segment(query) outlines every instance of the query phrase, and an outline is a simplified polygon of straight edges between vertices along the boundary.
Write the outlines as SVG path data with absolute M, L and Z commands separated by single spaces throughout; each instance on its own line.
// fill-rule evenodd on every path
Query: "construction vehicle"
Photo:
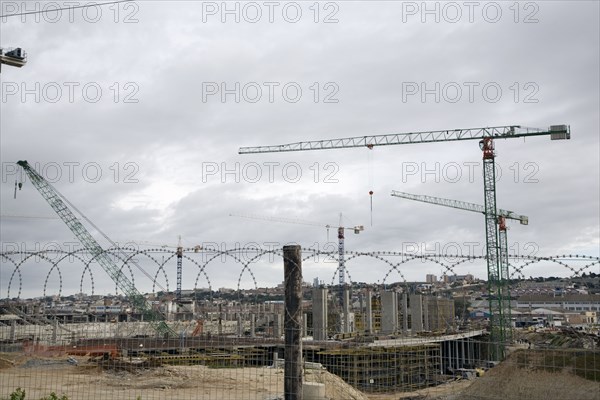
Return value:
M 502 345 L 505 341 L 506 319 L 500 317 L 505 302 L 510 301 L 505 295 L 501 283 L 500 247 L 498 229 L 499 231 L 496 200 L 495 154 L 494 139 L 524 138 L 535 136 L 550 136 L 551 140 L 559 140 L 570 139 L 570 125 L 553 125 L 548 128 L 529 128 L 518 125 L 503 126 L 446 130 L 425 131 L 367 136 L 297 142 L 287 144 L 246 147 L 239 148 L 239 154 L 249 154 L 349 148 L 364 148 L 371 149 L 375 146 L 395 145 L 473 140 L 479 140 L 479 147 L 483 154 L 484 198 L 487 272 L 489 285 L 491 341 L 500 345 L 492 349 L 491 357 L 495 359 L 504 359 L 504 353 Z
M 67 205 L 66 202 L 88 221 L 90 221 L 36 171 L 25 161 L 18 161 L 17 165 L 21 166 L 35 187 L 56 213 L 91 255 L 112 279 L 120 290 L 126 295 L 134 307 L 141 311 L 145 321 L 148 321 L 158 334 L 165 336 L 174 336 L 175 332 L 166 324 L 164 316 L 157 311 L 153 310 L 144 297 L 109 256 L 78 219 Z

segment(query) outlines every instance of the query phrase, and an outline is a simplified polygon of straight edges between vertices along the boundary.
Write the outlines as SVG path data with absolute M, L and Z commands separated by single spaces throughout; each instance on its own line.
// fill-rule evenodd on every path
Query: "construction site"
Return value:
M 288 2 L 145 2 L 123 0 L 94 3 L 2 2 L 0 6 L 1 159 L 0 268 L 0 400 L 157 399 L 314 400 L 600 400 L 600 89 L 600 5 L 596 2 Z
M 243 312 L 232 312 L 224 306 L 203 312 L 197 321 L 173 321 L 166 324 L 179 335 L 158 337 L 152 322 L 112 322 L 60 323 L 56 320 L 43 320 L 48 316 L 28 314 L 26 308 L 3 302 L 1 356 L 2 388 L 20 387 L 37 398 L 51 392 L 68 394 L 70 398 L 137 398 L 163 398 L 187 393 L 194 398 L 277 398 L 283 390 L 283 375 L 285 368 L 286 343 L 282 336 L 284 330 L 282 305 L 271 307 L 244 306 Z M 327 319 L 336 317 L 336 313 L 318 314 L 323 303 L 304 308 L 303 321 L 313 321 L 301 327 L 302 376 L 306 391 L 316 391 L 315 399 L 391 399 L 419 393 L 430 393 L 427 398 L 463 398 L 453 396 L 495 374 L 500 369 L 513 372 L 513 368 L 525 368 L 540 386 L 538 374 L 551 384 L 557 372 L 577 383 L 582 399 L 596 399 L 599 378 L 598 335 L 579 333 L 573 335 L 563 330 L 550 330 L 545 334 L 516 330 L 513 344 L 507 344 L 506 351 L 511 353 L 504 362 L 492 361 L 493 347 L 485 328 L 454 333 L 440 326 L 434 326 L 434 331 L 402 331 L 401 325 L 384 335 L 378 322 L 389 317 L 377 307 L 362 314 L 374 316 L 371 333 L 365 330 L 341 333 L 333 326 L 329 331 L 332 337 L 316 341 L 314 336 Z M 312 289 L 313 297 L 318 298 L 326 289 Z M 363 320 L 356 311 L 355 322 Z M 410 318 L 417 317 L 412 306 Z M 233 385 L 223 385 L 228 379 Z
M 2 396 L 17 396 L 31 392 L 36 398 L 48 391 L 76 398 L 114 398 L 115 394 L 105 382 L 92 392 L 71 373 L 126 377 L 168 373 L 181 378 L 181 386 L 163 383 L 146 386 L 121 386 L 128 397 L 164 398 L 157 389 L 178 392 L 180 387 L 205 392 L 189 394 L 195 398 L 325 399 L 378 398 L 447 386 L 458 391 L 457 381 L 473 381 L 485 377 L 491 369 L 516 357 L 519 364 L 568 373 L 589 381 L 590 391 L 579 399 L 596 399 L 600 389 L 598 312 L 600 296 L 590 294 L 583 307 L 573 307 L 587 318 L 581 333 L 553 320 L 531 320 L 541 328 L 559 329 L 558 335 L 576 334 L 582 340 L 572 349 L 553 349 L 540 356 L 537 349 L 545 346 L 522 340 L 512 315 L 510 262 L 520 258 L 508 254 L 506 219 L 528 223 L 528 217 L 495 207 L 494 138 L 549 136 L 553 139 L 571 139 L 568 125 L 556 125 L 544 130 L 508 126 L 499 128 L 410 133 L 376 137 L 240 149 L 240 153 L 299 150 L 423 142 L 480 139 L 484 165 L 484 206 L 394 191 L 392 196 L 480 213 L 485 217 L 487 280 L 474 285 L 472 276 L 445 278 L 437 285 L 437 278 L 428 276 L 429 285 L 404 282 L 377 285 L 347 283 L 347 262 L 360 255 L 381 259 L 398 256 L 395 252 L 357 253 L 345 251 L 345 229 L 360 233 L 365 227 L 338 227 L 338 252 L 324 253 L 290 244 L 276 251 L 257 251 L 252 259 L 275 254 L 284 264 L 283 284 L 271 294 L 273 300 L 258 301 L 258 295 L 268 295 L 269 290 L 231 290 L 207 291 L 208 297 L 199 290 L 184 291 L 183 264 L 195 265 L 211 284 L 205 270 L 220 254 L 243 262 L 238 285 L 246 268 L 256 282 L 251 261 L 243 261 L 238 250 L 220 252 L 197 246 L 185 249 L 180 242 L 174 250 L 155 248 L 136 250 L 118 247 L 25 160 L 17 163 L 53 210 L 84 247 L 76 252 L 2 252 L 6 265 L 13 264 L 7 290 L 23 290 L 22 272 L 30 264 L 49 263 L 43 298 L 33 299 L 8 298 L 1 301 Z M 123 295 L 118 297 L 92 296 L 81 294 L 70 298 L 45 295 L 52 270 L 70 269 L 75 255 L 81 271 L 81 286 L 87 271 L 94 282 L 90 263 L 97 262 Z M 336 282 L 306 284 L 302 277 L 302 263 L 318 254 L 337 257 Z M 483 320 L 467 313 L 466 304 L 458 317 L 455 288 L 464 293 L 466 285 L 488 299 Z M 142 294 L 125 272 L 133 266 L 151 278 L 148 269 L 155 269 L 152 294 Z M 176 288 L 173 292 L 162 286 L 157 278 L 169 263 L 176 266 Z M 600 258 L 580 255 L 563 256 L 560 263 L 583 264 L 580 271 L 599 265 Z M 105 250 L 84 225 L 90 225 L 114 246 Z M 47 377 L 38 382 L 38 370 L 53 371 L 68 381 Z M 205 380 L 207 373 L 216 384 L 192 384 L 196 379 Z M 524 257 L 521 262 L 548 262 L 547 258 Z M 30 382 L 20 371 L 35 371 Z M 399 266 L 387 261 L 391 267 L 383 281 Z M 600 291 L 591 280 L 588 291 Z M 24 184 L 15 182 L 15 195 Z M 236 383 L 233 387 L 223 383 L 227 379 Z M 146 263 L 134 256 L 146 255 Z M 155 254 L 162 254 L 161 264 Z M 553 364 L 560 359 L 565 365 Z

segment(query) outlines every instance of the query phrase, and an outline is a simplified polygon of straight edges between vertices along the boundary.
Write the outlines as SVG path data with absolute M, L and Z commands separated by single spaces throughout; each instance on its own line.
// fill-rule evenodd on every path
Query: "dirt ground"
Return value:
M 186 399 L 219 400 L 223 399 L 276 400 L 283 399 L 283 370 L 271 368 L 210 368 L 203 366 L 166 366 L 134 372 L 124 372 L 104 371 L 80 357 L 76 366 L 69 364 L 65 358 L 28 358 L 11 354 L 0 354 L 0 399 L 5 400 L 18 386 L 26 390 L 26 400 L 39 399 L 53 392 L 60 396 L 66 394 L 70 400 L 85 399 L 160 400 L 169 399 Z M 368 395 L 354 389 L 338 377 L 323 370 L 306 370 L 305 381 L 325 383 L 327 398 L 331 400 L 539 400 L 600 400 L 600 384 L 571 374 L 565 371 L 556 373 L 518 368 L 511 364 L 503 364 L 489 370 L 483 377 L 470 380 L 459 380 L 409 393 L 384 394 Z
M 83 399 L 163 400 L 168 399 L 238 399 L 277 400 L 283 398 L 283 370 L 271 368 L 210 368 L 203 366 L 165 366 L 133 372 L 124 372 L 104 371 L 80 358 L 77 366 L 69 364 L 66 358 L 29 358 L 0 355 L 0 399 L 8 398 L 10 393 L 18 387 L 26 389 L 26 399 L 38 399 L 53 392 L 59 396 L 66 394 L 70 400 Z M 305 381 L 325 383 L 326 395 L 331 400 L 369 400 L 366 396 L 345 383 L 342 379 L 323 370 L 306 370 Z
M 516 367 L 510 364 L 502 364 L 490 370 L 482 377 L 474 381 L 461 395 L 460 400 L 510 400 L 514 399 L 539 400 L 600 400 L 600 383 L 578 377 L 566 371 L 558 372 L 535 371 Z

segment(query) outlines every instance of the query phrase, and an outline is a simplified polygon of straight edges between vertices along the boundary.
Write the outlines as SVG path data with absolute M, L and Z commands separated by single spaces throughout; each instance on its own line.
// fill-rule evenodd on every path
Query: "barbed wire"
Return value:
M 13 287 L 13 279 L 18 279 L 17 299 L 23 294 L 23 275 L 21 271 L 24 265 L 33 258 L 46 262 L 49 266 L 43 285 L 43 295 L 46 296 L 50 279 L 54 271 L 58 276 L 58 295 L 63 293 L 63 273 L 59 265 L 66 260 L 79 260 L 83 266 L 79 283 L 79 292 L 83 294 L 83 285 L 86 272 L 90 277 L 92 296 L 97 282 L 90 264 L 100 255 L 85 258 L 90 253 L 84 249 L 69 251 L 56 249 L 35 251 L 14 251 L 0 252 L 0 263 L 12 264 L 12 270 L 6 287 L 8 299 Z M 275 262 L 273 256 L 283 257 L 282 250 L 278 249 L 266 250 L 258 248 L 236 248 L 225 250 L 208 249 L 203 251 L 193 247 L 183 249 L 183 258 L 197 268 L 194 291 L 198 289 L 198 282 L 203 275 L 212 293 L 211 277 L 207 272 L 207 267 L 218 259 L 230 259 L 241 267 L 237 280 L 237 292 L 240 297 L 244 274 L 248 273 L 255 289 L 258 292 L 258 284 L 255 273 L 251 265 L 263 260 L 267 256 L 273 259 L 270 263 Z M 477 260 L 486 260 L 485 256 L 466 255 L 442 253 L 436 254 L 420 254 L 392 251 L 345 251 L 345 261 L 343 270 L 352 285 L 352 277 L 346 265 L 362 257 L 367 257 L 386 264 L 389 268 L 382 277 L 381 281 L 384 285 L 394 271 L 398 273 L 403 284 L 408 284 L 402 269 L 405 264 L 417 260 L 434 263 L 442 267 L 444 275 L 457 275 L 455 268 L 466 262 Z M 169 281 L 165 265 L 176 256 L 176 250 L 161 248 L 138 249 L 131 247 L 110 247 L 103 252 L 119 260 L 120 272 L 127 269 L 134 285 L 135 276 L 129 263 L 136 257 L 143 256 L 147 261 L 157 266 L 151 281 L 153 292 L 158 288 L 169 293 Z M 519 276 L 524 277 L 524 269 L 544 261 L 554 263 L 570 271 L 569 279 L 580 277 L 594 266 L 600 266 L 600 257 L 576 254 L 549 256 L 536 256 L 512 254 L 508 258 L 514 262 L 510 264 L 511 274 L 509 279 L 515 279 Z M 303 262 L 311 260 L 318 264 L 323 256 L 327 260 L 337 261 L 338 251 L 325 251 L 302 247 Z M 336 268 L 331 280 L 331 286 L 335 286 L 335 278 L 340 272 L 340 268 Z M 161 272 L 167 288 L 158 283 Z M 199 255 L 207 260 L 199 261 L 190 255 Z M 157 260 L 156 254 L 163 254 L 163 261 Z M 451 263 L 439 260 L 452 259 L 457 261 Z M 51 255 L 59 256 L 57 260 L 52 260 Z M 572 265 L 584 261 L 585 265 Z M 398 257 L 403 257 L 399 262 L 394 260 Z M 516 262 L 524 263 L 517 266 Z M 118 293 L 117 286 L 114 293 Z

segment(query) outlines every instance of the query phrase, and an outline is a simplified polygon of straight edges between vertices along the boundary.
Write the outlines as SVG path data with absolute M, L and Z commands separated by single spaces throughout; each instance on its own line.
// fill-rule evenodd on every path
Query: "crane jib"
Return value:
M 531 128 L 525 128 L 518 125 L 448 130 L 416 132 L 355 137 L 310 141 L 306 141 L 277 145 L 245 147 L 239 148 L 239 154 L 316 150 L 393 145 L 470 140 L 489 138 L 500 139 L 536 136 L 550 135 L 552 140 L 565 139 L 570 139 L 570 127 L 566 125 L 554 125 L 547 129 Z

